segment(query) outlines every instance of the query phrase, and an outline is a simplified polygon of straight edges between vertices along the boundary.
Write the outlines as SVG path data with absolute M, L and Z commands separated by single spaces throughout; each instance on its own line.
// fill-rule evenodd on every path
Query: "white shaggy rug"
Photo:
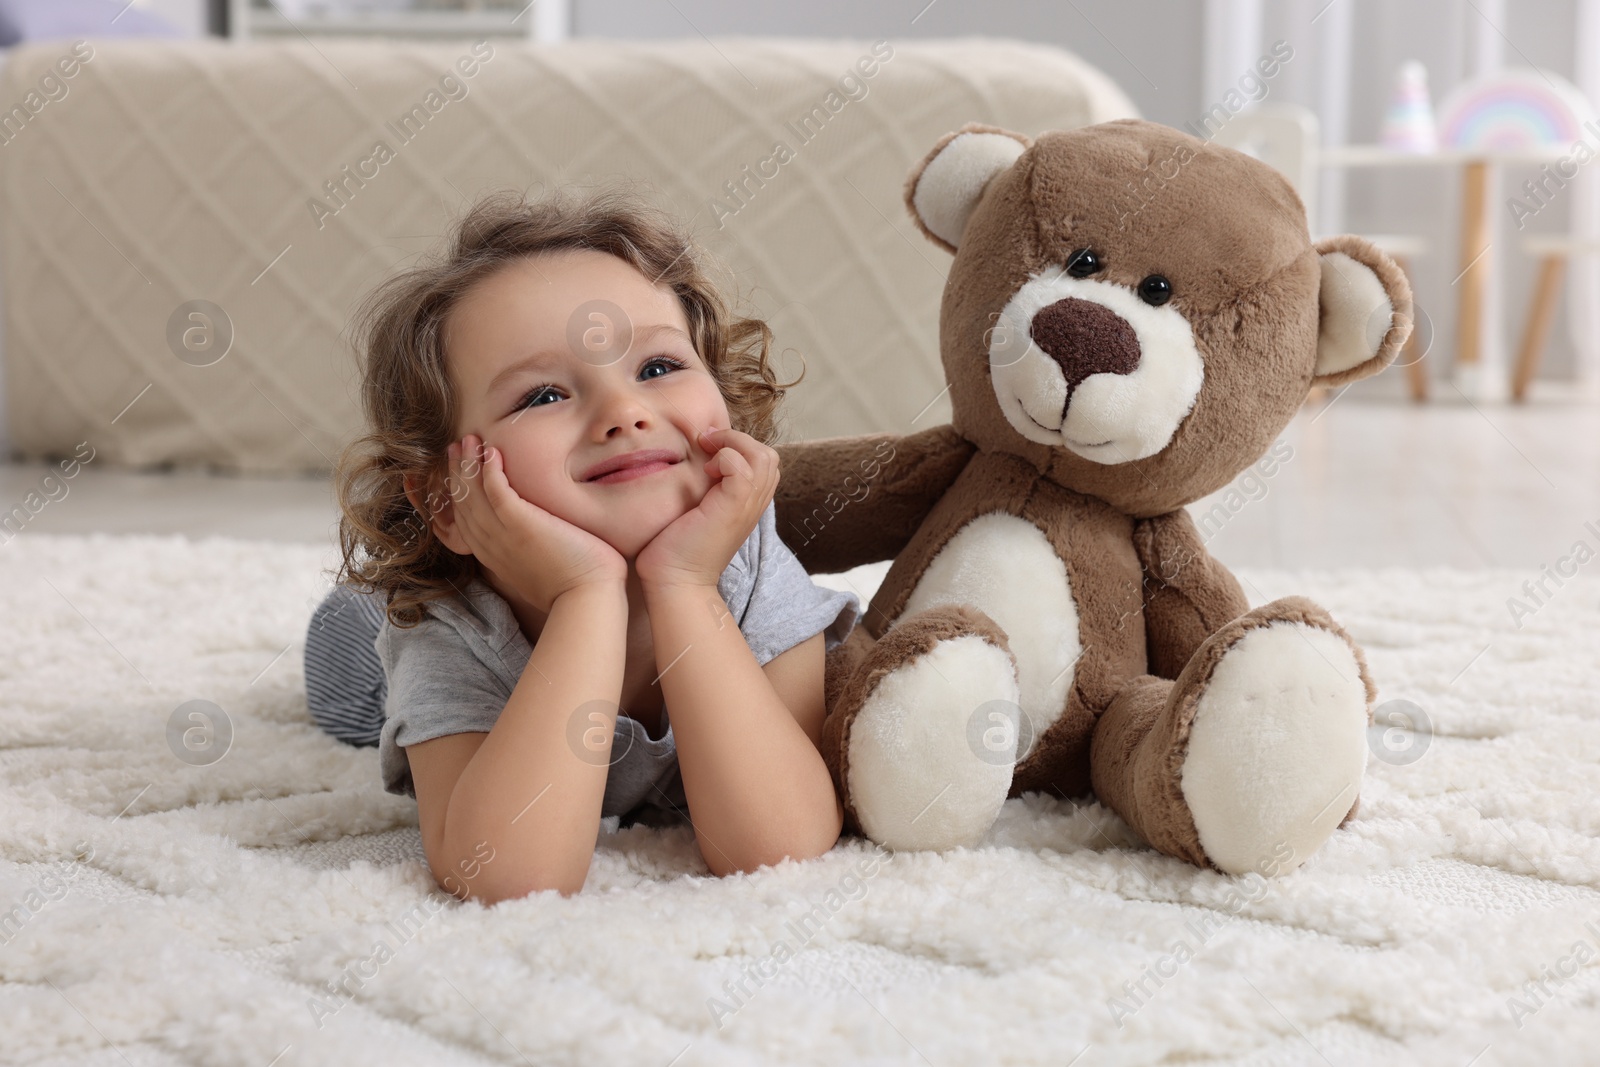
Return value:
M 1582 574 L 1516 630 L 1505 603 L 1531 575 L 1513 572 L 1243 573 L 1253 603 L 1295 591 L 1322 601 L 1366 647 L 1383 699 L 1414 700 L 1432 720 L 1421 758 L 1371 758 L 1359 816 L 1292 875 L 1269 882 L 1208 873 L 1141 848 L 1105 807 L 1030 796 L 1009 802 L 983 847 L 944 854 L 885 853 L 851 838 L 821 859 L 718 880 L 704 868 L 687 827 L 604 829 L 585 890 L 570 900 L 551 892 L 485 909 L 438 893 L 422 865 L 413 802 L 381 791 L 375 749 L 349 749 L 307 722 L 300 669 L 304 626 L 326 586 L 331 549 L 215 539 L 27 535 L 1 547 L 0 686 L 0 1058 L 25 1064 L 202 1064 L 259 1067 L 328 1064 L 929 1064 L 1306 1063 L 1564 1064 L 1594 1053 L 1600 1028 L 1600 586 Z M 168 724 L 179 706 L 199 699 L 223 708 L 233 731 L 225 756 L 206 765 Z M 849 574 L 865 601 L 883 566 Z

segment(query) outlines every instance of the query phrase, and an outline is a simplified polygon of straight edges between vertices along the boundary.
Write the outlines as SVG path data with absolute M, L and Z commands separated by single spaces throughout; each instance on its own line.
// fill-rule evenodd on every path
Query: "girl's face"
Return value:
M 448 367 L 459 401 L 455 440 L 473 432 L 501 451 L 509 484 L 521 497 L 604 540 L 630 561 L 665 527 L 698 504 L 712 485 L 698 433 L 731 425 L 725 401 L 690 338 L 684 310 L 670 288 L 654 285 L 626 261 L 594 249 L 554 251 L 509 264 L 477 283 L 459 299 L 444 324 Z M 678 461 L 652 472 L 623 479 L 587 480 L 586 473 L 600 462 L 639 450 L 663 450 Z

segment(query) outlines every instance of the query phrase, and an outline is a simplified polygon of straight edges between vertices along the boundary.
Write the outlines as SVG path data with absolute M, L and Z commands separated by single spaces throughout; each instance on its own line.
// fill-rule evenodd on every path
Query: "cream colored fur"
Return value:
M 1376 354 L 1393 321 L 1393 307 L 1378 276 L 1371 268 L 1342 252 L 1324 253 L 1321 258 L 1322 279 L 1320 288 L 1321 322 L 1315 372 L 1318 376 L 1341 372 L 1364 363 Z
M 918 179 L 913 197 L 914 208 L 927 230 L 954 247 L 959 245 L 965 226 L 987 183 L 996 174 L 1010 166 L 1022 153 L 1025 146 L 1013 137 L 989 133 L 964 133 L 955 137 L 927 165 Z
M 1030 717 L 1031 735 L 1035 739 L 1061 715 L 1073 682 L 1072 666 L 1081 652 L 1078 611 L 1063 560 L 1036 525 L 1010 514 L 992 513 L 979 516 L 960 529 L 934 558 L 906 604 L 902 617 L 942 604 L 965 604 L 981 609 L 1004 630 L 1017 665 L 1021 708 Z
M 1247 631 L 1216 666 L 1196 707 L 1182 773 L 1182 789 L 1207 856 L 1229 874 L 1279 874 L 1299 866 L 1328 838 L 1355 800 L 1367 764 L 1367 705 L 1358 667 L 1349 647 L 1337 634 L 1300 623 L 1279 622 Z
M 937 644 L 930 652 L 882 679 L 856 715 L 849 739 L 849 783 L 857 817 L 871 839 L 893 850 L 938 850 L 976 844 L 991 827 L 1009 790 L 1013 774 L 1010 762 L 978 760 L 968 741 L 969 720 L 978 709 L 996 700 L 1020 702 L 1011 660 L 1002 649 L 977 636 L 971 635 Z

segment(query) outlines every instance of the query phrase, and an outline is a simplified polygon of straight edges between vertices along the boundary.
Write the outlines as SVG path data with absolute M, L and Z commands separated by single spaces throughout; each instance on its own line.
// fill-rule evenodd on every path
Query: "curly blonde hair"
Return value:
M 773 333 L 761 319 L 734 317 L 709 277 L 706 255 L 669 215 L 628 190 L 610 186 L 580 197 L 563 190 L 533 202 L 517 190 L 494 192 L 479 200 L 457 221 L 438 255 L 387 279 L 367 297 L 353 319 L 362 373 L 361 392 L 367 432 L 343 449 L 333 474 L 341 515 L 339 532 L 342 558 L 335 580 L 363 592 L 384 592 L 389 622 L 404 629 L 420 623 L 425 603 L 460 592 L 477 574 L 475 557 L 453 553 L 433 534 L 430 519 L 445 502 L 437 487 L 450 484 L 445 449 L 454 439 L 457 400 L 447 368 L 443 328 L 449 312 L 471 287 L 508 264 L 545 252 L 584 248 L 610 253 L 675 293 L 683 309 L 696 350 L 708 367 L 726 403 L 733 427 L 770 446 L 777 439 L 776 410 L 785 392 L 804 377 L 779 385 L 768 362 Z M 424 499 L 422 511 L 413 505 L 406 492 L 407 479 Z

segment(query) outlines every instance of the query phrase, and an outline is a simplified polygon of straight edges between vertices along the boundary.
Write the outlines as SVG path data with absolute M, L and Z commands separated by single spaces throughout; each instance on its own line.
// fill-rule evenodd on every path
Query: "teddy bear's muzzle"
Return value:
M 991 381 L 1000 410 L 1018 433 L 1029 440 L 1060 447 L 1099 464 L 1126 463 L 1153 455 L 1168 445 L 1199 394 L 1205 374 L 1194 335 L 1179 306 L 1169 301 L 1154 307 L 1126 285 L 1069 275 L 1063 266 L 1053 265 L 1027 280 L 996 314 L 996 325 L 986 332 Z

